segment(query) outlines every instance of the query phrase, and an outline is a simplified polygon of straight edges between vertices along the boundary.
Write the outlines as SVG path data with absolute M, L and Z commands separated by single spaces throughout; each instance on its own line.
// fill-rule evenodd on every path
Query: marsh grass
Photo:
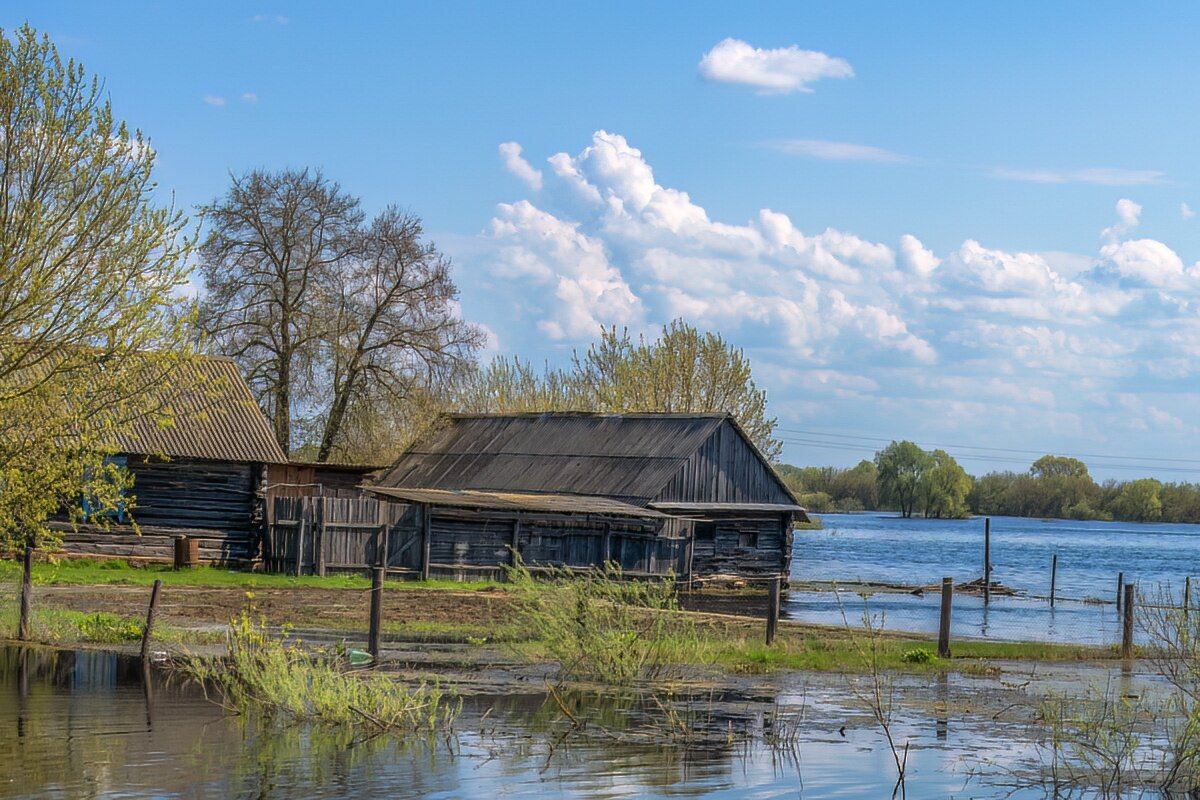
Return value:
M 225 709 L 238 714 L 259 714 L 270 720 L 282 719 L 383 732 L 431 734 L 449 728 L 461 707 L 461 702 L 435 684 L 422 683 L 412 688 L 390 677 L 371 671 L 349 670 L 344 654 L 338 651 L 309 651 L 299 641 L 287 639 L 287 631 L 274 635 L 249 606 L 230 622 L 225 658 L 185 657 L 179 664 L 184 673 L 210 691 L 215 691 Z
M 667 679 L 678 666 L 710 661 L 711 644 L 700 637 L 694 618 L 679 612 L 673 579 L 642 581 L 626 580 L 617 564 L 608 563 L 602 568 L 583 571 L 551 570 L 535 579 L 520 561 L 508 570 L 509 585 L 516 598 L 520 623 L 548 656 L 559 662 L 561 679 L 594 681 L 624 687 L 640 679 Z
M 58 645 L 85 644 L 133 644 L 141 639 L 145 620 L 136 615 L 121 615 L 104 612 L 82 612 L 40 604 L 35 601 L 32 608 L 32 640 L 40 643 Z M 155 625 L 153 641 L 163 644 L 209 644 L 223 641 L 222 634 L 211 631 L 198 631 L 179 627 L 160 621 Z M 18 594 L 14 591 L 0 592 L 0 639 L 16 635 L 19 618 Z

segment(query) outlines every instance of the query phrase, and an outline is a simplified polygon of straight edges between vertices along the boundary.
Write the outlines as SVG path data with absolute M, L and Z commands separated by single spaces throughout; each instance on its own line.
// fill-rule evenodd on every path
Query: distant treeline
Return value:
M 1081 460 L 1048 454 L 1036 460 L 1027 472 L 993 472 L 977 478 L 969 475 L 944 451 L 925 452 L 911 442 L 894 442 L 870 460 L 864 460 L 853 468 L 779 466 L 779 473 L 811 512 L 895 510 L 908 517 L 918 513 L 928 517 L 964 517 L 970 514 L 1089 520 L 1200 523 L 1200 484 L 1165 483 L 1152 478 L 1096 483 Z

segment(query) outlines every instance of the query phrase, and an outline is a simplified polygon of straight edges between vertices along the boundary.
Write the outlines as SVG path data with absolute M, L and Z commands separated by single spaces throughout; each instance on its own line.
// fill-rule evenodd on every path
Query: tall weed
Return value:
M 627 580 L 615 563 L 578 572 L 557 568 L 536 579 L 520 560 L 507 571 L 523 624 L 560 665 L 560 676 L 565 679 L 592 680 L 613 685 L 628 685 L 640 678 L 651 679 L 664 677 L 672 668 L 698 660 L 705 647 L 692 622 L 678 613 L 673 577 L 650 581 Z

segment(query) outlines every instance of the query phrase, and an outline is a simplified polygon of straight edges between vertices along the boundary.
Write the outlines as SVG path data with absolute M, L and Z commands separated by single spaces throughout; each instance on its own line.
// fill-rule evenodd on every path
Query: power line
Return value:
M 1137 461 L 1141 467 L 1147 462 L 1156 462 L 1200 465 L 1200 459 L 1173 458 L 1145 456 L 1125 456 L 1113 454 L 1080 453 L 1076 454 L 1057 452 L 1056 455 L 1081 459 L 1094 458 L 1124 461 Z M 927 442 L 923 446 L 931 447 L 952 448 L 956 450 L 978 450 L 988 452 L 1022 454 L 1040 457 L 1047 454 L 1045 450 L 1031 450 L 959 444 L 951 444 Z M 776 428 L 781 432 L 829 438 L 847 439 L 890 444 L 894 439 L 887 438 L 787 428 Z M 973 458 L 982 458 L 982 456 L 969 456 Z
M 1192 475 L 1200 473 L 1200 467 L 1170 466 L 1154 464 L 1094 462 L 1088 465 L 1089 469 L 1121 470 Z M 831 442 L 808 438 L 785 437 L 778 437 L 784 443 L 837 451 L 864 454 L 874 454 L 875 449 L 866 445 L 857 445 L 846 442 Z M 960 452 L 957 457 L 974 461 L 1002 465 L 1029 465 L 1029 460 L 999 455 L 964 453 Z M 1045 454 L 1038 451 L 1007 451 L 1001 448 L 988 448 L 1002 452 L 1036 453 L 1040 456 Z M 1162 459 L 1168 461 L 1194 463 L 1191 459 Z M 939 447 L 947 447 L 953 450 L 958 448 L 952 445 L 932 445 Z M 873 437 L 854 437 L 868 439 Z M 888 442 L 892 440 L 879 439 Z

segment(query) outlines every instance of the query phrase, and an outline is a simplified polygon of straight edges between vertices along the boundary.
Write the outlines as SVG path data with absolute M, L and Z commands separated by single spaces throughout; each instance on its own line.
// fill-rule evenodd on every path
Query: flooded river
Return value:
M 752 679 L 740 690 L 700 694 L 675 706 L 697 738 L 673 736 L 656 704 L 610 696 L 568 696 L 585 729 L 577 732 L 537 688 L 517 688 L 502 695 L 468 695 L 453 731 L 414 741 L 383 737 L 368 740 L 300 725 L 266 724 L 227 715 L 198 691 L 134 660 L 98 652 L 0 649 L 0 797 L 315 798 L 406 797 L 443 798 L 647 797 L 770 798 L 887 798 L 897 775 L 890 750 L 877 724 L 838 677 L 816 686 L 795 675 Z M 1012 791 L 1018 768 L 1032 754 L 1025 727 L 994 722 L 990 709 L 1009 700 L 999 695 L 985 712 L 953 711 L 986 695 L 971 679 L 914 677 L 894 715 L 893 737 L 908 746 L 907 798 L 1043 797 L 1042 788 Z
M 1136 582 L 1148 598 L 1167 590 L 1178 603 L 1186 576 L 1200 576 L 1200 525 L 1089 522 L 995 517 L 991 521 L 992 579 L 1018 591 L 1019 597 L 994 597 L 986 608 L 979 597 L 956 595 L 952 623 L 953 635 L 1002 639 L 1109 645 L 1119 640 L 1121 627 L 1114 603 L 1119 572 L 1127 582 Z M 944 576 L 960 583 L 980 578 L 983 572 L 984 520 L 904 520 L 890 513 L 830 514 L 823 517 L 824 530 L 796 532 L 791 575 L 794 581 L 880 582 L 918 586 L 939 585 Z M 922 594 L 875 594 L 868 602 L 873 613 L 883 612 L 888 629 L 936 634 L 939 604 L 936 591 Z M 840 625 L 843 616 L 838 597 L 828 592 L 790 592 L 783 611 L 788 619 Z M 840 601 L 853 623 L 862 615 L 862 600 L 844 593 Z M 1052 557 L 1057 554 L 1056 605 L 1051 609 L 1048 601 Z

